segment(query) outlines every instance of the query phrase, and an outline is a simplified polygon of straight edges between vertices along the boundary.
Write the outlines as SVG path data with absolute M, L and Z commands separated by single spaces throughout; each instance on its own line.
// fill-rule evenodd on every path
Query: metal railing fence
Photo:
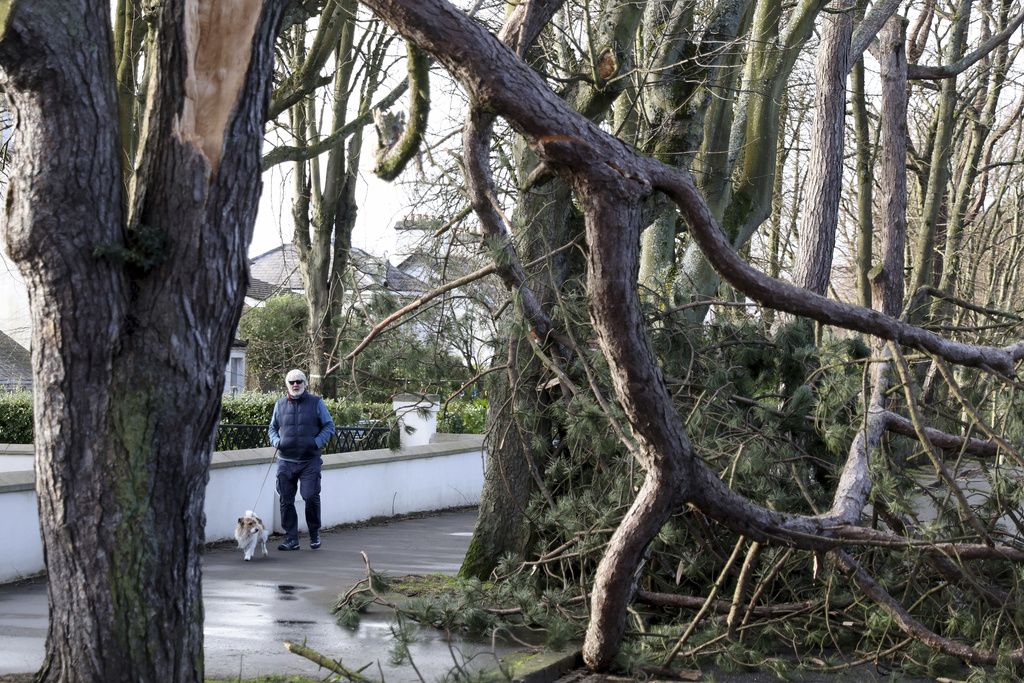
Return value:
M 325 454 L 340 453 L 386 448 L 389 429 L 385 427 L 346 426 L 337 428 L 335 433 L 321 451 Z M 267 427 L 259 425 L 239 425 L 219 424 L 214 449 L 218 451 L 270 447 L 270 442 Z

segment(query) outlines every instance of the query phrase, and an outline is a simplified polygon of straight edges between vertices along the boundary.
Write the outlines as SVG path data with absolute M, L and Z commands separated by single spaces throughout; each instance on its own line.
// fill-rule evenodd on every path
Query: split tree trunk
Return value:
M 97 0 L 12 2 L 0 28 L 0 80 L 16 116 L 15 147 L 2 237 L 25 279 L 31 307 L 37 489 L 48 582 L 50 621 L 41 681 L 203 681 L 200 556 L 205 488 L 227 361 L 247 282 L 247 255 L 260 188 L 260 149 L 272 70 L 272 44 L 285 2 L 249 0 L 223 5 L 168 1 L 157 11 L 145 134 L 129 200 L 123 186 L 121 137 L 108 3 Z

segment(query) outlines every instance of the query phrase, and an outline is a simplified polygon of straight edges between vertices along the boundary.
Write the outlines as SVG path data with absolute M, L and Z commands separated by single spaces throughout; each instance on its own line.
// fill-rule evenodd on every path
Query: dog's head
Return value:
M 263 526 L 262 522 L 259 518 L 251 516 L 238 517 L 238 531 L 247 534 L 259 533 Z

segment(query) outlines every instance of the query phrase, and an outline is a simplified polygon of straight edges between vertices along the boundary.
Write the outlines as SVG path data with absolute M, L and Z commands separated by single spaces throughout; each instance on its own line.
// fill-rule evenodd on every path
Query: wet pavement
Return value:
M 458 572 L 476 521 L 475 509 L 391 521 L 377 525 L 330 530 L 322 534 L 323 548 L 310 551 L 306 535 L 299 538 L 303 549 L 289 553 L 275 550 L 284 537 L 271 537 L 268 558 L 258 554 L 248 563 L 234 543 L 222 542 L 209 547 L 204 557 L 203 589 L 205 612 L 205 662 L 207 679 L 234 681 L 265 675 L 301 675 L 322 680 L 329 673 L 311 661 L 286 651 L 283 640 L 303 644 L 356 670 L 369 666 L 363 674 L 372 679 L 396 683 L 415 683 L 439 680 L 457 664 L 476 670 L 495 661 L 490 642 L 454 640 L 449 648 L 442 632 L 428 628 L 419 629 L 418 641 L 409 647 L 416 669 L 407 664 L 397 667 L 389 665 L 391 610 L 373 606 L 355 630 L 337 625 L 330 611 L 336 598 L 366 576 L 361 551 L 366 553 L 374 570 L 394 576 Z M 43 661 L 47 619 L 46 587 L 44 578 L 38 578 L 0 586 L 0 682 L 9 674 L 26 674 L 37 670 Z M 864 665 L 844 674 L 819 675 L 793 671 L 793 679 L 802 683 L 838 683 L 842 681 L 885 681 L 889 678 Z M 765 683 L 779 679 L 769 672 L 731 673 L 711 669 L 703 679 L 731 683 Z M 497 643 L 499 656 L 520 648 L 514 644 Z M 626 681 L 620 678 L 605 677 L 601 681 Z
M 284 553 L 275 549 L 282 537 L 270 538 L 268 558 L 259 551 L 249 563 L 232 542 L 212 545 L 204 557 L 203 588 L 205 612 L 204 645 L 206 673 L 208 678 L 239 679 L 271 674 L 300 674 L 322 678 L 327 672 L 308 660 L 288 652 L 281 643 L 287 640 L 305 645 L 356 670 L 369 664 L 366 676 L 394 683 L 421 680 L 411 665 L 389 666 L 391 610 L 372 607 L 355 630 L 337 625 L 330 611 L 336 598 L 365 576 L 365 565 L 359 551 L 365 552 L 374 570 L 397 576 L 411 574 L 456 573 L 468 547 L 476 517 L 476 509 L 323 532 L 323 548 L 312 552 L 305 534 L 300 539 L 302 550 Z M 36 671 L 42 663 L 47 622 L 46 581 L 42 578 L 0 586 L 0 675 Z M 473 669 L 493 661 L 489 642 L 453 641 L 454 660 L 442 632 L 421 628 L 418 642 L 409 647 L 414 663 L 425 680 L 434 680 L 468 659 Z

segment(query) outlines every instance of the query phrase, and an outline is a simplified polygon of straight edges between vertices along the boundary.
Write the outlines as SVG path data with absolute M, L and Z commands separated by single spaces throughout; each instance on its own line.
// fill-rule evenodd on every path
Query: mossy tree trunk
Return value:
M 28 287 L 32 318 L 36 485 L 48 578 L 49 630 L 40 681 L 203 681 L 201 573 L 205 488 L 227 362 L 247 282 L 247 257 L 261 185 L 260 152 L 273 64 L 273 40 L 286 2 L 249 0 L 215 13 L 175 0 L 160 5 L 153 17 L 146 118 L 131 186 L 124 189 L 124 155 L 108 2 L 7 2 L 0 13 L 0 79 L 17 121 L 2 240 Z
M 815 19 L 826 3 L 822 2 L 802 3 L 786 16 L 779 3 L 763 0 L 749 5 L 730 25 L 734 31 L 750 25 L 749 40 L 741 60 L 743 72 L 738 97 L 726 92 L 718 106 L 732 109 L 708 119 L 701 151 L 693 166 L 700 174 L 701 191 L 708 197 L 713 215 L 737 252 L 745 245 L 764 221 L 770 217 L 783 92 L 800 49 L 810 36 Z M 713 298 L 722 280 L 694 240 L 690 240 L 680 260 L 680 293 L 694 302 Z M 693 318 L 699 322 L 707 315 L 708 307 L 693 308 Z M 730 82 L 711 83 L 717 93 L 730 90 Z M 745 22 L 738 19 L 744 14 L 753 17 Z M 734 32 L 731 39 L 738 41 L 740 33 Z
M 531 532 L 526 508 L 532 495 L 539 491 L 545 465 L 554 447 L 552 436 L 561 428 L 545 413 L 559 390 L 556 386 L 541 387 L 551 379 L 523 334 L 529 334 L 525 312 L 517 308 L 514 323 L 506 327 L 509 331 L 494 359 L 496 363 L 508 363 L 509 368 L 493 379 L 488 408 L 485 482 L 473 538 L 459 575 L 486 579 L 506 552 L 521 556 L 526 550 Z M 572 275 L 583 278 L 583 262 L 572 263 L 571 253 L 552 251 L 573 239 L 570 215 L 571 189 L 560 179 L 549 179 L 522 193 L 514 211 L 515 247 L 523 260 L 534 264 L 525 273 L 528 288 L 547 315 L 557 303 L 557 295 Z M 622 66 L 642 14 L 634 4 L 611 0 L 604 4 L 595 39 L 596 52 L 616 54 L 615 63 Z M 587 116 L 600 119 L 610 108 L 626 83 L 620 79 L 617 84 L 598 89 L 578 83 L 563 94 L 564 99 Z M 518 185 L 526 187 L 539 162 L 521 136 L 514 143 L 514 159 Z M 544 354 L 560 355 L 556 345 L 540 339 Z M 581 223 L 575 227 L 577 234 L 583 229 Z
M 942 81 L 936 117 L 936 128 L 931 148 L 925 152 L 930 154 L 929 172 L 920 211 L 920 228 L 914 242 L 912 266 L 913 270 L 909 284 L 910 297 L 922 287 L 936 285 L 942 267 L 935 262 L 936 246 L 940 225 L 947 216 L 949 208 L 947 204 L 948 197 L 949 165 L 952 154 L 952 142 L 960 103 L 955 76 Z M 973 0 L 961 0 L 954 15 L 949 42 L 945 55 L 949 63 L 954 64 L 963 58 Z M 914 320 L 923 319 L 924 310 L 912 313 Z
M 518 557 L 525 553 L 530 532 L 526 510 L 530 497 L 538 488 L 531 469 L 536 463 L 520 431 L 517 399 L 530 398 L 518 396 L 522 385 L 509 376 L 510 369 L 497 376 L 488 392 L 487 436 L 485 445 L 486 459 L 485 480 L 473 535 L 459 574 L 465 578 L 488 579 L 503 555 L 511 553 Z M 527 362 L 527 368 L 522 367 L 522 347 L 526 346 L 525 353 L 532 355 L 529 345 L 520 339 L 512 339 L 504 345 L 507 355 L 496 355 L 496 363 L 508 361 L 510 368 L 535 369 L 536 362 Z
M 485 483 L 471 546 L 459 574 L 487 579 L 505 552 L 524 556 L 531 533 L 526 509 L 531 498 L 539 489 L 544 467 L 554 447 L 550 437 L 558 428 L 547 413 L 547 407 L 555 399 L 553 387 L 542 388 L 550 378 L 524 335 L 525 322 L 517 310 L 515 323 L 508 326 L 509 332 L 493 362 L 508 364 L 508 368 L 495 376 L 488 394 L 487 433 Z M 555 304 L 556 292 L 564 286 L 571 272 L 569 258 L 563 253 L 550 256 L 551 246 L 568 242 L 570 189 L 560 180 L 554 180 L 539 188 L 523 194 L 514 212 L 519 251 L 526 260 L 538 264 L 527 272 L 538 301 L 547 311 Z M 516 157 L 518 174 L 524 179 L 536 168 L 536 158 L 520 145 Z

